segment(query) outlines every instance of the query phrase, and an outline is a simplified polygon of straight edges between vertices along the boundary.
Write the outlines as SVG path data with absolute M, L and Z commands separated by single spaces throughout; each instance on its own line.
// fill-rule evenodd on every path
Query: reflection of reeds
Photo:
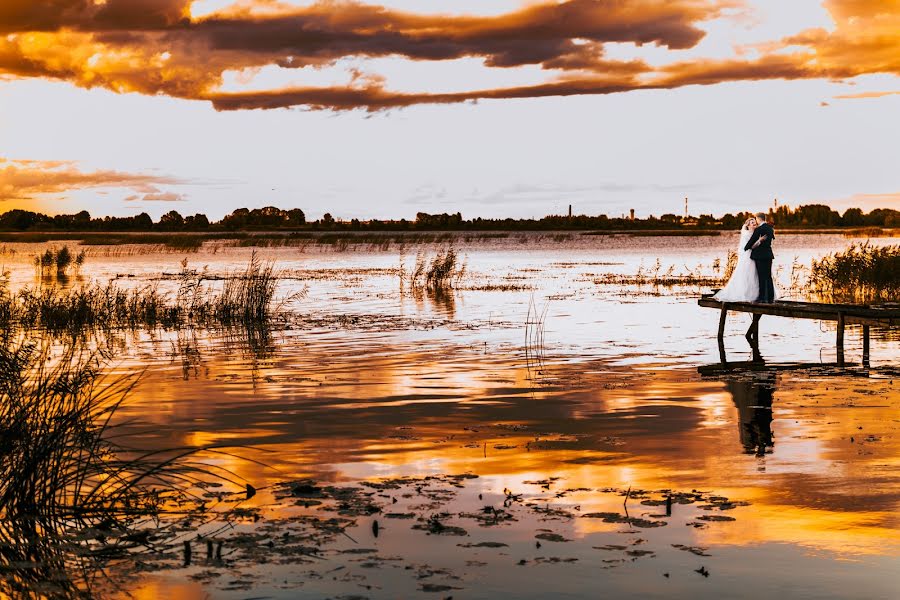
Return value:
M 867 243 L 857 244 L 853 243 L 846 250 L 828 255 L 819 260 L 814 260 L 810 269 L 809 282 L 811 291 L 824 299 L 834 302 L 868 302 L 900 299 L 900 245 L 877 247 Z

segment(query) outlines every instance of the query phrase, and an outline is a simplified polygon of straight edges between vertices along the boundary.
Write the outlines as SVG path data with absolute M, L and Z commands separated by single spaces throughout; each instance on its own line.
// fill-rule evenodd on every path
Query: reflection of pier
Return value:
M 738 302 L 720 302 L 709 296 L 704 296 L 697 303 L 702 307 L 720 309 L 720 316 L 718 332 L 718 344 L 722 363 L 727 363 L 724 342 L 724 331 L 728 311 L 753 314 L 752 324 L 745 335 L 754 351 L 754 360 L 758 355 L 758 324 L 763 315 L 775 316 L 798 319 L 811 319 L 823 321 L 833 321 L 837 323 L 837 333 L 836 344 L 838 365 L 844 366 L 844 337 L 846 325 L 862 324 L 863 348 L 863 364 L 868 366 L 870 351 L 870 327 L 900 327 L 900 305 L 860 305 L 778 301 L 774 303 Z

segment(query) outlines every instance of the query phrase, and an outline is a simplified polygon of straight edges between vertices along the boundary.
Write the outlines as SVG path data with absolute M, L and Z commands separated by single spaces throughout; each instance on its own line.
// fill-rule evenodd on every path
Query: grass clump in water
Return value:
M 894 245 L 878 247 L 867 243 L 857 244 L 853 243 L 843 252 L 836 252 L 813 262 L 810 270 L 809 279 L 810 290 L 821 298 L 833 302 L 852 302 L 865 303 L 900 300 L 900 245 Z
M 401 280 L 401 287 L 405 281 L 414 293 L 426 292 L 432 294 L 440 294 L 448 292 L 458 287 L 466 272 L 466 266 L 465 262 L 460 263 L 458 253 L 451 247 L 441 250 L 429 260 L 423 251 L 418 252 L 412 272 L 407 275 L 404 267 L 401 262 L 400 276 Z
M 37 256 L 34 259 L 35 266 L 39 269 L 42 275 L 49 275 L 54 274 L 58 277 L 66 277 L 70 274 L 70 270 L 77 272 L 82 265 L 85 259 L 85 252 L 82 251 L 77 254 L 73 254 L 66 245 L 56 249 L 47 249 L 44 253 Z

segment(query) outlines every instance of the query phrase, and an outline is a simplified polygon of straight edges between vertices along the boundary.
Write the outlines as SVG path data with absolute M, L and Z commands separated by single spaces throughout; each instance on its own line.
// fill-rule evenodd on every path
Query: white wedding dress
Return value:
M 726 285 L 713 296 L 714 299 L 724 302 L 752 302 L 757 300 L 759 296 L 759 282 L 755 264 L 749 250 L 745 251 L 744 247 L 753 234 L 745 225 L 741 230 L 739 243 L 737 251 L 738 259 L 734 271 Z

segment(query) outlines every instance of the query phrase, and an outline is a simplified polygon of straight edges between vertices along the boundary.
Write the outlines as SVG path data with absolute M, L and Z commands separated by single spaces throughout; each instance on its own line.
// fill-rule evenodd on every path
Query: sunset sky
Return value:
M 900 208 L 900 0 L 383 0 L 378 2 L 267 0 L 0 0 L 0 212 L 17 207 L 63 214 L 85 209 L 95 215 L 202 211 L 216 220 L 237 207 L 301 207 L 311 219 L 330 211 L 336 218 L 412 218 L 416 212 L 462 212 L 465 217 L 534 216 L 564 212 L 571 203 L 577 213 L 619 215 L 634 207 L 639 215 L 681 212 L 688 196 L 693 214 L 766 208 L 775 196 L 783 204 L 826 203 L 841 211 L 849 206 Z

